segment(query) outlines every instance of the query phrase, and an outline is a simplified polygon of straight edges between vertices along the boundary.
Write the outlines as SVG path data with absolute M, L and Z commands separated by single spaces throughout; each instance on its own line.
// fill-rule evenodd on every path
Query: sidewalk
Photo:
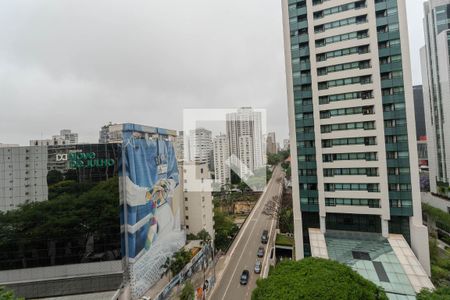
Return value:
M 204 279 L 211 278 L 214 274 L 214 267 L 211 263 L 205 272 L 205 273 L 201 270 L 192 275 L 192 276 L 189 280 L 193 285 L 195 290 L 200 287 L 203 287 Z M 225 261 L 226 255 L 222 254 L 219 258 L 216 263 L 215 269 L 216 277 L 215 283 L 216 285 L 221 276 L 225 268 Z M 178 299 L 181 293 L 183 285 L 178 285 L 171 294 L 169 299 L 173 300 Z M 206 294 L 206 299 L 209 299 L 209 295 L 211 294 L 211 286 Z
M 154 299 L 164 288 L 170 281 L 170 279 L 168 275 L 166 275 L 160 279 L 150 290 L 146 292 L 145 296 L 147 296 L 151 298 L 149 299 Z

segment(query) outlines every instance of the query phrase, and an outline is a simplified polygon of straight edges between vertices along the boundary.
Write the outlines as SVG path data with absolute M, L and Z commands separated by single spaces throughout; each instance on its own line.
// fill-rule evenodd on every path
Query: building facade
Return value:
M 219 135 L 214 138 L 213 145 L 214 163 L 214 167 L 215 181 L 219 183 L 223 186 L 228 183 L 230 183 L 231 174 L 230 169 L 229 159 L 230 153 L 229 155 L 228 139 L 226 135 Z
M 413 86 L 413 93 L 415 109 L 416 131 L 416 137 L 418 141 L 419 141 L 421 137 L 426 136 L 425 114 L 424 109 L 423 94 L 423 90 L 422 85 L 416 85 L 418 86 Z
M 0 211 L 4 212 L 15 209 L 20 205 L 26 203 L 43 201 L 48 199 L 47 171 L 48 153 L 47 146 L 35 146 L 23 147 L 14 146 L 10 147 L 0 147 Z
M 185 162 L 182 166 L 183 172 L 181 172 L 182 176 L 184 204 L 184 224 L 186 231 L 186 233 L 197 234 L 204 229 L 208 232 L 213 240 L 215 236 L 213 216 L 214 216 L 213 209 L 211 183 L 211 179 L 207 163 L 199 164 Z
M 270 132 L 267 134 L 266 143 L 266 152 L 269 154 L 276 154 L 278 151 L 278 147 L 275 136 L 275 132 Z
M 228 113 L 226 116 L 226 131 L 229 141 L 230 156 L 233 155 L 243 162 L 244 157 L 240 157 L 241 153 L 247 153 L 247 150 L 252 157 L 251 159 L 245 158 L 248 161 L 252 163 L 252 166 L 246 166 L 252 170 L 265 166 L 266 162 L 266 150 L 263 142 L 262 113 L 255 110 L 249 107 L 244 107 L 239 109 L 234 113 Z M 247 147 L 251 143 L 251 149 L 241 150 L 241 145 Z
M 329 230 L 376 233 L 386 238 L 392 233 L 398 233 L 404 236 L 425 268 L 429 271 L 428 234 L 422 223 L 417 157 L 416 134 L 414 119 L 414 106 L 411 82 L 405 0 L 367 0 L 359 1 L 337 0 L 283 0 L 283 6 L 290 134 L 296 253 L 297 259 L 311 254 L 308 228 L 319 228 L 324 233 Z
M 212 139 L 212 132 L 204 128 L 197 128 L 190 131 L 189 140 L 189 145 L 190 161 L 202 164 L 206 162 L 209 166 L 212 161 L 213 144 Z
M 78 133 L 74 133 L 70 130 L 68 129 L 64 129 L 62 130 L 61 130 L 59 135 L 55 135 L 50 139 L 30 140 L 30 146 L 40 146 L 59 145 L 71 145 L 78 144 Z
M 450 0 L 431 0 L 424 3 L 425 16 L 424 18 L 425 40 L 425 45 L 421 50 L 421 58 L 426 126 L 428 145 L 429 168 L 430 174 L 430 191 L 436 193 L 446 193 L 450 184 L 450 136 L 450 124 L 448 119 L 450 115 L 450 64 L 449 60 L 450 52 Z

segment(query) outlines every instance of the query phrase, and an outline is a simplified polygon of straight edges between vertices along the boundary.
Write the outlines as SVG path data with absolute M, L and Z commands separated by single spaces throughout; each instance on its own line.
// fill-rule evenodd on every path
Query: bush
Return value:
M 194 294 L 195 292 L 194 288 L 191 282 L 187 281 L 185 285 L 180 296 L 180 300 L 194 300 L 195 294 Z
M 252 294 L 252 300 L 297 300 L 301 299 L 310 300 L 336 300 L 340 299 L 344 300 L 358 300 L 363 299 L 367 300 L 388 299 L 384 291 L 373 283 L 367 280 L 349 267 L 335 261 L 316 258 L 306 258 L 300 261 L 285 261 L 276 266 L 270 273 L 269 277 L 265 279 L 259 279 L 257 282 L 257 287 Z
M 448 287 L 443 287 L 439 288 L 434 291 L 431 291 L 427 289 L 423 289 L 417 296 L 417 300 L 450 300 L 450 287 L 446 286 Z
M 12 291 L 8 290 L 5 288 L 0 286 L 0 300 L 24 300 L 24 298 L 17 298 Z

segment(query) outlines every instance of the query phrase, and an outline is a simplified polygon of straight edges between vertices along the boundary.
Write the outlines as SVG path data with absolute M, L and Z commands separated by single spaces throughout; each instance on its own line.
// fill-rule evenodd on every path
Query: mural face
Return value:
M 181 229 L 179 211 L 174 209 L 172 202 L 174 193 L 179 183 L 178 167 L 172 142 L 160 137 L 153 139 L 144 139 L 139 132 L 124 131 L 123 138 L 123 155 L 119 169 L 122 190 L 121 225 L 126 224 L 122 232 L 122 251 L 128 271 L 129 280 L 133 299 L 139 298 L 154 284 L 160 279 L 164 270 L 161 267 L 169 256 L 185 245 L 185 233 Z

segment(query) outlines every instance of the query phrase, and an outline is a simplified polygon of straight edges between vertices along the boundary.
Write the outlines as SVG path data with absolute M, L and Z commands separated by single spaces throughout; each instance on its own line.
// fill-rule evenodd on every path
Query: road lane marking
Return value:
M 250 236 L 248 238 L 240 257 L 239 258 L 238 263 L 232 274 L 222 299 L 223 300 L 227 292 L 235 274 L 237 268 L 244 252 L 251 237 L 254 231 L 256 224 L 257 219 L 250 219 L 251 215 L 252 218 L 258 209 L 259 210 L 263 202 L 265 203 L 271 198 L 266 195 L 271 193 L 275 185 L 276 187 L 280 183 L 275 182 L 279 171 L 278 166 L 274 172 L 273 176 L 269 182 L 270 183 L 266 186 L 260 199 L 252 211 L 250 216 L 249 215 L 249 222 L 245 222 L 239 234 L 238 240 L 234 244 L 232 249 L 225 259 L 225 268 L 219 273 L 219 277 L 211 293 L 211 298 L 217 291 L 219 286 L 222 279 L 225 275 L 228 269 L 231 258 L 242 238 L 248 228 L 250 222 L 255 221 L 252 228 Z M 259 214 L 261 217 L 262 211 Z

